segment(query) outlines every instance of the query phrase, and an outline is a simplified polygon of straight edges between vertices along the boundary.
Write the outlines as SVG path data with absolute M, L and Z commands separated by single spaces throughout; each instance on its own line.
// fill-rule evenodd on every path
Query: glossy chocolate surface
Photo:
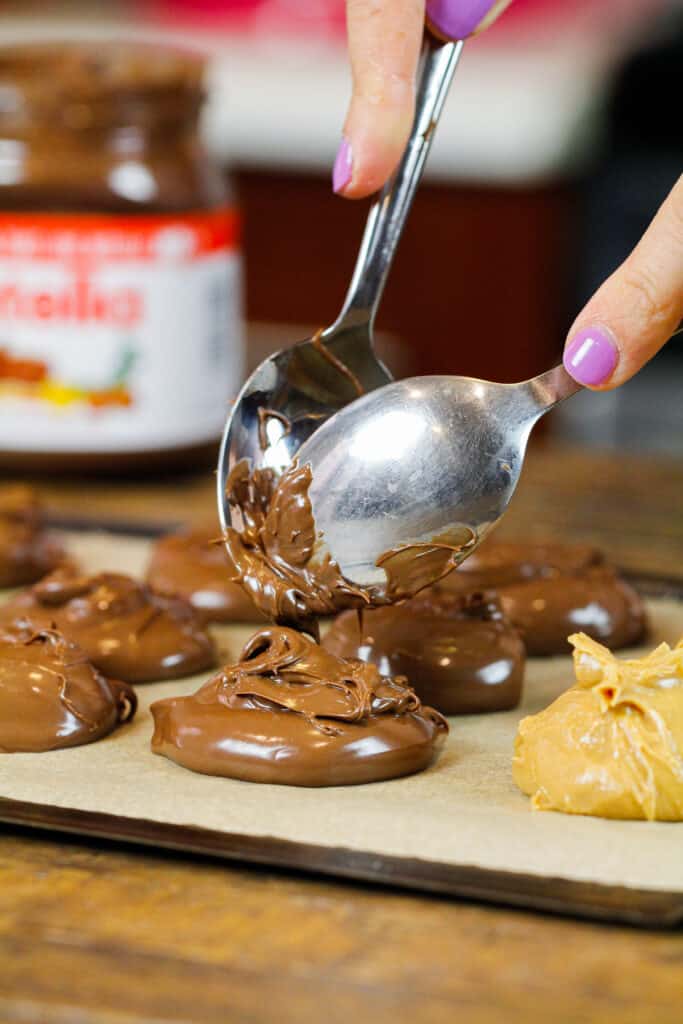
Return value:
M 69 569 L 60 569 L 0 607 L 0 624 L 15 624 L 36 631 L 55 627 L 80 646 L 92 661 L 105 675 L 136 683 L 186 676 L 213 666 L 215 662 L 215 652 L 212 642 L 191 607 L 181 599 L 158 596 L 148 587 L 123 574 L 101 573 L 91 576 L 79 576 Z
M 471 531 L 460 531 L 457 538 L 437 538 L 433 543 L 408 545 L 385 552 L 376 562 L 386 571 L 386 585 L 367 588 L 357 586 L 344 577 L 339 566 L 328 553 L 323 553 L 317 535 L 309 494 L 312 472 L 309 464 L 299 467 L 295 462 L 278 477 L 269 469 L 250 470 L 247 461 L 235 465 L 227 481 L 226 492 L 230 505 L 238 509 L 243 523 L 243 530 L 228 528 L 225 537 L 228 554 L 236 570 L 236 577 L 258 607 L 272 621 L 306 631 L 317 637 L 317 618 L 349 608 L 363 608 L 390 604 L 413 595 L 451 571 L 474 540 Z
M 377 666 L 381 674 L 405 676 L 422 701 L 449 715 L 477 713 L 508 709 L 517 705 L 521 695 L 525 661 L 525 648 L 519 634 L 504 616 L 496 600 L 474 595 L 461 597 L 439 588 L 432 588 L 401 605 L 364 612 L 361 626 L 355 612 L 345 612 L 338 616 L 323 640 L 324 647 L 339 657 L 355 657 Z
M 569 653 L 568 634 L 581 631 L 615 649 L 639 642 L 646 633 L 646 616 L 643 602 L 634 589 L 606 565 L 600 552 L 587 545 L 485 543 L 442 584 L 457 594 L 475 589 L 496 592 L 506 615 L 523 636 L 529 656 L 541 656 Z
M 64 557 L 62 546 L 45 531 L 42 508 L 32 488 L 20 485 L 0 487 L 0 588 L 14 587 L 34 582 L 55 568 Z
M 239 662 L 222 670 L 192 696 L 161 700 L 152 705 L 155 728 L 151 749 L 194 771 L 259 782 L 305 786 L 347 785 L 382 780 L 417 772 L 427 767 L 447 736 L 448 725 L 438 712 L 423 706 L 415 694 L 403 681 L 383 678 L 373 665 L 339 659 L 306 636 L 291 629 L 276 626 L 259 629 L 245 646 Z
M 217 529 L 198 528 L 163 537 L 154 544 L 147 572 L 147 582 L 158 593 L 168 596 L 178 596 L 189 602 L 204 622 L 259 622 L 263 617 L 241 585 L 232 581 L 235 573 Z
M 134 717 L 137 702 L 134 691 L 128 684 L 106 679 L 88 660 L 84 652 L 53 630 L 37 633 L 3 630 L 0 636 L 0 752 L 38 752 L 88 743 L 105 736 L 119 724 Z
M 614 649 L 621 648 L 639 643 L 644 637 L 646 630 L 646 617 L 643 602 L 635 590 L 612 570 L 606 567 L 589 570 L 581 574 L 554 578 L 540 579 L 499 589 L 500 601 L 507 616 L 521 632 L 529 655 L 540 656 L 569 652 L 568 635 L 580 631 Z
M 556 543 L 514 542 L 485 540 L 477 549 L 457 570 L 457 577 L 451 577 L 452 581 L 460 580 L 471 589 L 483 589 L 543 578 L 552 578 L 581 572 L 604 563 L 602 553 L 592 546 L 583 544 L 567 545 Z

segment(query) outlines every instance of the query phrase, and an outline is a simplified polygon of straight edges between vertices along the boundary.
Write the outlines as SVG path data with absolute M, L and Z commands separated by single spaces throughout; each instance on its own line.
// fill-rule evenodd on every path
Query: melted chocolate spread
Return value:
M 588 545 L 502 543 L 485 543 L 442 585 L 458 592 L 474 589 L 496 590 L 505 613 L 522 634 L 529 655 L 538 656 L 569 653 L 568 635 L 578 630 L 614 649 L 640 642 L 646 631 L 646 616 L 642 598 L 605 563 L 601 553 Z
M 331 365 L 351 383 L 359 398 L 365 394 L 365 389 L 357 376 L 352 372 L 348 366 L 339 359 L 327 348 L 322 339 L 324 328 L 320 328 L 314 335 L 311 342 L 313 346 L 322 356 Z
M 0 607 L 0 624 L 13 624 L 36 632 L 54 627 L 80 646 L 98 669 L 107 675 L 137 683 L 188 675 L 215 665 L 215 653 L 212 642 L 190 606 L 185 601 L 159 596 L 149 588 L 122 574 L 102 573 L 91 576 L 78 576 L 70 569 L 60 569 Z
M 361 631 L 354 612 L 344 612 L 335 621 L 323 640 L 323 646 L 337 656 L 358 658 L 376 665 L 382 675 L 405 675 L 421 700 L 450 715 L 496 711 L 516 707 L 521 695 L 525 658 L 524 645 L 517 631 L 503 614 L 497 601 L 477 594 L 462 597 L 435 586 L 398 606 L 382 608 L 364 613 Z
M 616 650 L 637 643 L 644 638 L 647 626 L 645 609 L 642 599 L 628 583 L 618 577 L 615 571 L 606 566 L 571 576 L 540 579 L 524 584 L 511 585 L 499 590 L 502 607 L 522 633 L 529 655 L 540 656 L 562 653 L 567 654 L 569 650 L 568 636 L 578 630 Z
M 327 555 L 314 564 L 316 534 L 308 491 L 311 480 L 311 466 L 298 467 L 295 463 L 278 478 L 272 469 L 258 469 L 251 473 L 247 462 L 242 460 L 232 471 L 227 482 L 227 499 L 240 509 L 244 525 L 242 533 L 228 527 L 225 538 L 229 557 L 236 569 L 236 578 L 260 610 L 272 620 L 317 634 L 317 616 L 331 614 L 342 608 L 360 606 L 370 603 L 365 592 L 344 579 L 337 563 Z
M 137 703 L 134 691 L 128 684 L 106 679 L 88 660 L 84 652 L 57 632 L 49 630 L 37 633 L 4 630 L 0 638 L 0 752 L 38 752 L 89 743 L 109 733 L 120 723 L 132 719 Z
M 227 550 L 236 571 L 236 579 L 246 590 L 257 607 L 271 620 L 318 635 L 317 617 L 349 608 L 360 609 L 394 603 L 411 596 L 452 571 L 475 541 L 470 530 L 455 538 L 435 538 L 434 543 L 407 545 L 385 552 L 376 563 L 386 571 L 387 583 L 383 586 L 361 587 L 344 578 L 338 563 L 319 545 L 308 491 L 313 477 L 310 465 L 300 466 L 295 462 L 278 477 L 271 468 L 251 470 L 244 459 L 234 467 L 227 481 L 226 492 L 229 503 L 240 510 L 244 526 L 241 532 L 229 527 L 225 535 Z
M 56 567 L 65 556 L 60 545 L 45 531 L 41 506 L 34 491 L 28 487 L 17 485 L 0 488 L 0 588 L 12 587 L 34 582 Z
M 258 407 L 258 434 L 260 446 L 263 452 L 269 447 L 269 441 L 266 431 L 266 424 L 269 419 L 275 419 L 283 426 L 282 438 L 291 433 L 292 425 L 292 421 L 285 415 L 275 410 L 265 407 Z
M 311 786 L 365 783 L 412 773 L 427 767 L 448 732 L 447 722 L 436 712 L 424 706 L 403 679 L 384 679 L 374 666 L 357 661 L 340 659 L 301 633 L 282 627 L 267 627 L 256 633 L 246 645 L 238 663 L 221 671 L 190 697 L 165 699 L 152 705 L 155 728 L 151 749 L 197 772 L 263 782 Z
M 574 574 L 604 564 L 603 554 L 594 547 L 582 544 L 570 545 L 555 543 L 542 543 L 495 541 L 488 540 L 483 542 L 459 569 L 457 580 L 453 580 L 454 584 L 465 581 L 469 587 L 482 589 L 501 586 L 543 578 L 552 578 Z
M 203 622 L 257 622 L 263 617 L 243 588 L 231 579 L 235 571 L 229 560 L 222 539 L 217 536 L 217 529 L 198 528 L 160 538 L 155 544 L 147 572 L 147 582 L 158 594 L 181 597 L 190 603 Z

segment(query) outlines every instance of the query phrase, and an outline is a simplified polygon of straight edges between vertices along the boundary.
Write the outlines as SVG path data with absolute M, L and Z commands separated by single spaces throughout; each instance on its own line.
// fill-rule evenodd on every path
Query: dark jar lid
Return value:
M 0 49 L 0 121 L 10 121 L 17 125 L 24 122 L 27 127 L 39 127 L 42 120 L 57 118 L 63 127 L 78 131 L 102 122 L 123 121 L 146 112 L 150 118 L 179 119 L 197 113 L 204 97 L 203 81 L 204 61 L 199 54 L 164 46 L 107 42 L 106 43 L 13 45 Z

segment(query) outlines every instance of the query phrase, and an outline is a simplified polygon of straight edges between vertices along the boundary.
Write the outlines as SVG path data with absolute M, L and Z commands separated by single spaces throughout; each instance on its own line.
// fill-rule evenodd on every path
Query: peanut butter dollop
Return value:
M 683 821 L 683 640 L 674 650 L 664 643 L 644 658 L 620 661 L 607 649 L 584 634 L 576 634 L 568 638 L 574 647 L 575 684 L 541 713 L 522 719 L 515 742 L 512 774 L 521 791 L 531 796 L 534 808 L 610 818 Z
M 449 727 L 439 713 L 423 705 L 404 679 L 384 679 L 374 666 L 333 656 L 310 638 L 291 629 L 276 626 L 261 629 L 248 641 L 237 664 L 224 668 L 192 696 L 160 700 L 152 705 L 155 728 L 151 749 L 196 772 L 253 781 L 315 787 L 364 783 L 415 773 L 427 767 L 445 739 Z
M 110 733 L 118 724 L 133 718 L 137 703 L 134 691 L 128 684 L 107 679 L 89 662 L 84 652 L 57 632 L 49 630 L 38 633 L 5 630 L 0 637 L 0 753 L 39 752 L 89 743 Z

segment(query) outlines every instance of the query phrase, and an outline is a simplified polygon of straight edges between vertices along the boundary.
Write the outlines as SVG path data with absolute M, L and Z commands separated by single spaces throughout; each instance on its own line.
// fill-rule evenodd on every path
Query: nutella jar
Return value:
M 122 471 L 207 464 L 243 375 L 238 217 L 220 170 L 212 164 L 197 138 L 202 97 L 202 62 L 177 52 L 145 46 L 107 44 L 99 46 L 17 47 L 0 52 L 0 465 L 13 469 Z

